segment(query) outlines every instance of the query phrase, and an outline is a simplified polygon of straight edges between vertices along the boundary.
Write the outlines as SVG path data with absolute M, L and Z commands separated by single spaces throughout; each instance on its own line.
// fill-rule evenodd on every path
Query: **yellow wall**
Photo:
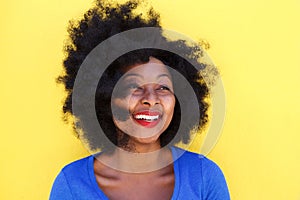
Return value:
M 221 71 L 227 98 L 226 119 L 221 137 L 217 145 L 208 156 L 219 164 L 226 175 L 232 198 L 238 200 L 268 199 L 277 200 L 300 200 L 300 123 L 299 119 L 300 111 L 300 25 L 300 2 L 296 0 L 277 1 L 269 0 L 253 0 L 249 1 L 231 0 L 206 1 L 202 0 L 158 0 L 152 3 L 162 16 L 164 27 L 178 31 L 196 40 L 200 38 L 208 40 L 212 47 L 208 52 Z M 57 87 L 54 80 L 61 70 L 62 44 L 67 35 L 66 28 L 68 20 L 79 16 L 92 5 L 92 0 L 13 0 L 0 2 L 0 54 L 1 58 L 0 73 L 0 119 L 1 131 L 0 150 L 1 154 L 0 175 L 0 199 L 47 199 L 54 178 L 63 165 L 88 154 L 77 139 L 72 134 L 71 129 L 60 120 L 60 108 L 63 92 L 62 87 Z

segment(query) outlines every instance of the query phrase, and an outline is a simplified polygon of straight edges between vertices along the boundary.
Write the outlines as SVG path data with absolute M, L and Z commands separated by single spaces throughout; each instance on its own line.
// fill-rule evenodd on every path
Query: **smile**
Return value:
M 149 121 L 154 121 L 158 119 L 159 117 L 159 115 L 154 116 L 144 115 L 137 115 L 133 117 L 138 120 L 145 120 L 151 122 Z
M 143 112 L 134 113 L 133 118 L 138 124 L 148 128 L 152 128 L 153 127 L 159 122 L 161 118 L 161 114 L 158 112 L 147 111 L 143 111 Z

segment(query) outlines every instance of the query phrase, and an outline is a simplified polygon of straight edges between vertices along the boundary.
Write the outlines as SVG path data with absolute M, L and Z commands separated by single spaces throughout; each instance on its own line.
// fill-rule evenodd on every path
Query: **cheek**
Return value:
M 136 99 L 138 98 L 135 98 L 131 96 L 132 97 L 117 98 L 113 100 L 112 101 L 112 107 L 116 107 L 129 111 L 133 106 L 134 108 L 134 104 L 135 106 L 138 100 Z
M 171 115 L 173 115 L 175 106 L 175 98 L 176 97 L 172 96 L 166 99 L 165 100 L 165 104 L 166 106 L 165 105 L 166 112 L 167 112 Z
M 114 120 L 116 120 L 120 122 L 124 122 L 128 120 L 133 112 L 137 104 L 138 100 L 137 98 L 133 97 L 126 97 L 124 98 L 116 98 L 112 100 L 112 105 L 111 103 L 112 108 L 112 112 Z
M 112 100 L 111 105 L 114 122 L 115 120 L 120 121 L 126 121 L 129 117 L 130 114 L 128 106 L 128 100 L 126 99 L 116 98 Z
M 138 104 L 140 101 L 140 97 L 134 96 L 135 95 L 128 97 L 127 100 L 128 104 L 127 105 L 128 110 L 131 114 L 133 112 L 135 108 Z

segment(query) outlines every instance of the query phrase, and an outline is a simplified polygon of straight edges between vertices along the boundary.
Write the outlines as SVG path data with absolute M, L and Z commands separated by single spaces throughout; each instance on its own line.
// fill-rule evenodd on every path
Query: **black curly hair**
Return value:
M 187 119 L 181 132 L 177 133 L 179 125 L 181 122 L 181 109 L 187 109 L 184 107 L 180 108 L 180 104 L 176 98 L 173 118 L 169 126 L 160 137 L 160 142 L 161 146 L 172 145 L 179 142 L 188 143 L 191 129 L 196 129 L 200 130 L 207 124 L 208 118 L 207 111 L 209 105 L 206 100 L 209 92 L 208 87 L 196 68 L 184 58 L 172 52 L 160 49 L 147 48 L 134 50 L 121 56 L 108 66 L 99 81 L 96 92 L 95 99 L 96 112 L 98 120 L 106 136 L 95 136 L 95 133 L 83 133 L 82 137 L 88 144 L 90 150 L 111 150 L 115 146 L 124 146 L 130 137 L 125 135 L 121 140 L 118 136 L 115 125 L 112 120 L 111 101 L 112 92 L 116 83 L 125 72 L 120 69 L 136 64 L 143 64 L 148 62 L 150 57 L 154 57 L 161 61 L 166 65 L 174 69 L 183 75 L 192 87 L 198 100 L 200 115 L 200 120 Z M 89 53 L 99 44 L 110 37 L 121 32 L 136 28 L 147 27 L 156 27 L 161 28 L 160 23 L 160 16 L 151 7 L 145 14 L 136 14 L 135 11 L 141 2 L 137 0 L 132 0 L 122 4 L 111 4 L 101 0 L 97 0 L 95 6 L 89 10 L 84 14 L 84 18 L 77 22 L 71 22 L 68 31 L 70 37 L 70 41 L 65 47 L 66 57 L 63 63 L 65 72 L 57 78 L 58 83 L 63 83 L 67 92 L 67 96 L 64 102 L 63 111 L 65 121 L 70 122 L 68 116 L 73 115 L 72 110 L 72 92 L 76 76 L 81 65 Z M 185 52 L 187 57 L 195 61 L 201 68 L 205 68 L 206 64 L 199 61 L 203 53 L 200 47 L 187 45 L 185 41 L 181 40 L 171 41 L 162 36 L 172 47 L 181 49 Z M 187 105 L 190 97 L 186 97 L 185 101 L 182 105 Z M 76 130 L 74 120 L 71 120 L 74 130 Z M 106 142 L 103 137 L 107 137 L 111 143 Z M 174 90 L 179 86 L 174 82 Z M 191 109 L 191 113 L 196 112 Z

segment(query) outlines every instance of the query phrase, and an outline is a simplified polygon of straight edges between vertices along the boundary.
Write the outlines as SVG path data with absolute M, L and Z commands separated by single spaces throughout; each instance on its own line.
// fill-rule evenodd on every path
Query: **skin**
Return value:
M 132 200 L 139 199 L 170 199 L 172 195 L 174 187 L 174 173 L 173 164 L 164 165 L 164 163 L 172 163 L 172 155 L 169 149 L 161 149 L 159 138 L 162 133 L 166 130 L 172 120 L 175 103 L 175 98 L 173 92 L 173 86 L 171 76 L 168 70 L 161 61 L 151 56 L 149 62 L 141 65 L 139 64 L 128 67 L 125 74 L 116 87 L 120 88 L 121 94 L 117 89 L 112 99 L 112 108 L 114 109 L 126 111 L 124 116 L 120 117 L 114 117 L 114 122 L 120 134 L 125 134 L 129 135 L 129 140 L 128 144 L 129 148 L 125 147 L 122 149 L 118 148 L 111 154 L 101 154 L 94 162 L 94 169 L 98 185 L 107 196 L 111 199 L 128 199 Z M 155 120 L 151 120 L 150 125 L 146 124 L 150 121 L 140 123 L 136 118 L 141 112 L 144 113 L 152 112 L 159 117 Z M 122 166 L 122 169 L 133 169 L 139 172 L 139 169 L 155 169 L 148 172 L 136 173 L 131 173 L 111 168 L 114 165 Z M 136 154 L 147 156 L 138 158 Z
M 115 124 L 121 132 L 131 135 L 130 140 L 131 145 L 134 146 L 135 152 L 143 153 L 160 149 L 159 141 L 159 137 L 167 128 L 172 120 L 175 103 L 175 98 L 173 92 L 173 86 L 171 76 L 168 70 L 162 62 L 150 56 L 149 62 L 145 64 L 131 66 L 127 68 L 127 71 L 118 83 L 115 88 L 112 99 L 112 108 L 125 111 L 124 116 L 125 120 L 119 120 L 117 116 L 113 118 Z M 135 119 L 135 114 L 148 111 L 159 114 L 159 118 L 153 122 L 157 123 L 154 127 L 146 126 L 141 126 Z

